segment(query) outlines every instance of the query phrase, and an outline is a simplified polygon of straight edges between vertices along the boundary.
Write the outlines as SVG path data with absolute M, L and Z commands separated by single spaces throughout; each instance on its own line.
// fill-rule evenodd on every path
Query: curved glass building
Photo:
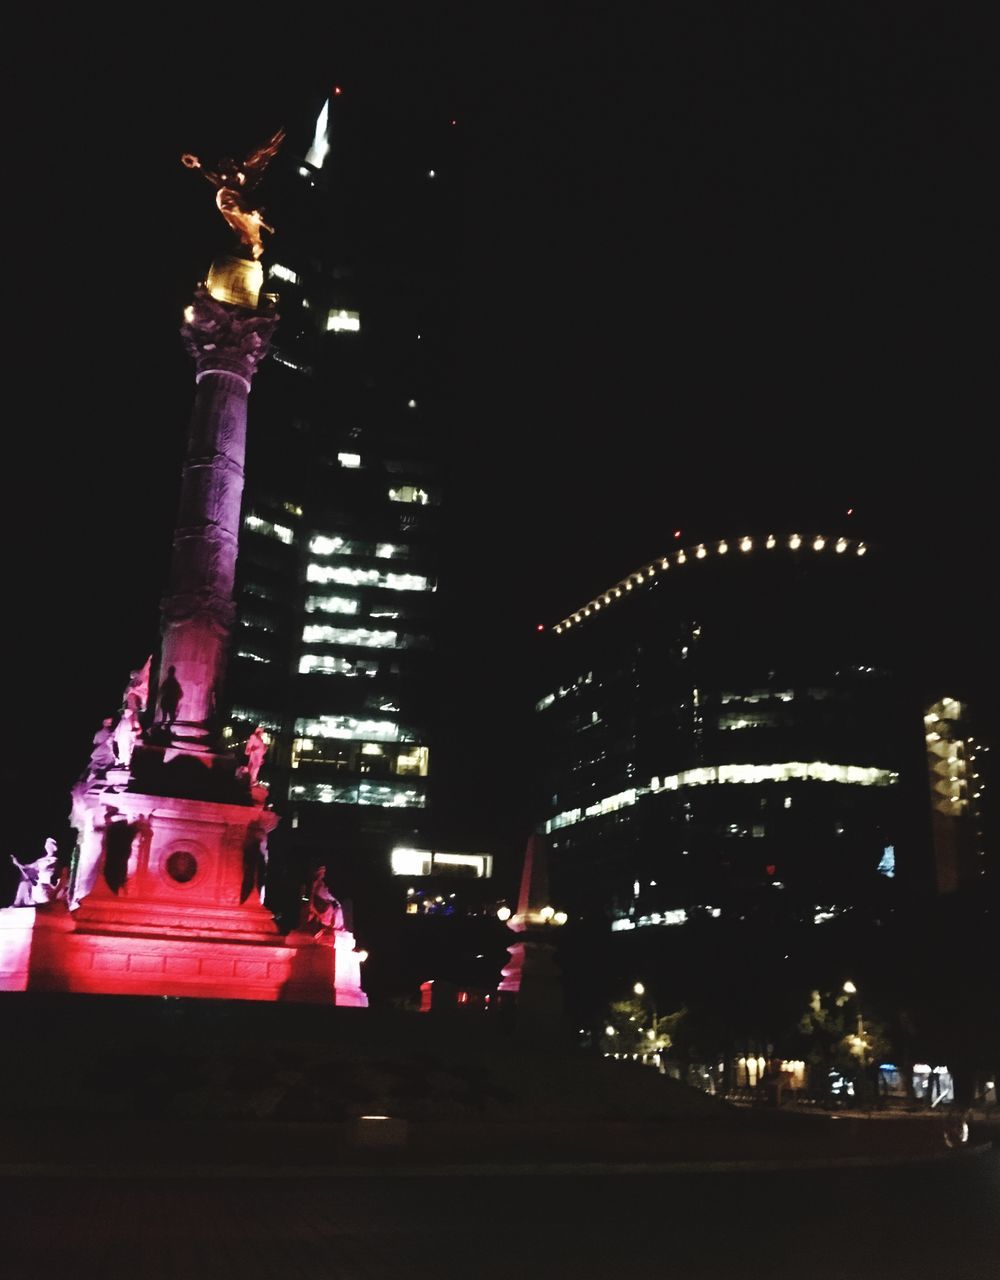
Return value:
M 549 629 L 546 688 L 537 705 L 547 802 L 543 828 L 549 835 L 555 901 L 591 922 L 605 917 L 611 930 L 668 929 L 706 919 L 821 924 L 850 912 L 877 912 L 893 894 L 898 851 L 904 856 L 908 837 L 900 782 L 919 743 L 920 713 L 911 714 L 909 682 L 898 666 L 897 618 L 878 551 L 853 537 L 800 532 L 734 536 L 672 549 L 601 591 Z

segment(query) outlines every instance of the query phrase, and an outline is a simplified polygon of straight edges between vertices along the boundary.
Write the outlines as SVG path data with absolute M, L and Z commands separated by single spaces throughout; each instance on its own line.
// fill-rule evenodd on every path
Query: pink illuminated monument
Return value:
M 560 973 L 556 964 L 552 931 L 566 923 L 566 914 L 553 908 L 549 901 L 546 848 L 543 836 L 530 836 L 526 847 L 516 913 L 509 917 L 507 924 L 517 938 L 507 949 L 510 957 L 502 972 L 497 994 L 502 1005 L 516 1006 L 518 1032 L 530 1039 L 539 1040 L 558 1038 L 564 1034 L 564 1004 Z
M 250 752 L 250 767 L 239 769 L 233 755 L 217 750 L 213 719 L 223 680 L 234 613 L 233 591 L 243 488 L 248 399 L 254 374 L 267 351 L 278 317 L 261 296 L 260 235 L 247 256 L 217 259 L 185 312 L 181 335 L 195 365 L 196 388 L 168 581 L 163 598 L 157 694 L 150 696 L 150 665 L 133 672 L 117 722 L 107 719 L 96 735 L 88 769 L 73 790 L 71 820 L 78 837 L 69 882 L 49 900 L 0 910 L 0 990 L 36 990 L 297 1001 L 366 1007 L 360 979 L 360 955 L 340 913 L 327 908 L 333 897 L 314 884 L 312 902 L 300 928 L 283 937 L 261 899 L 269 835 L 279 820 L 258 777 L 266 745 L 260 733 Z M 277 150 L 279 135 L 255 156 L 258 171 Z

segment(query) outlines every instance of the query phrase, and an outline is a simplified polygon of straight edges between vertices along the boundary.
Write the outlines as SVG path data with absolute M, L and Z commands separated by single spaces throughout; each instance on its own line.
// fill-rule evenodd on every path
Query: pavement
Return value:
M 275 1121 L 214 1122 L 149 1115 L 75 1115 L 53 1112 L 7 1115 L 0 1130 L 0 1178 L 299 1179 L 390 1177 L 511 1176 L 552 1173 L 723 1172 L 895 1166 L 915 1162 L 947 1161 L 963 1155 L 945 1146 L 940 1115 L 878 1117 L 863 1114 L 723 1113 L 722 1118 L 660 1121 L 409 1122 L 382 1116 L 344 1123 Z M 989 1150 L 991 1133 L 974 1126 L 966 1152 Z
M 552 1171 L 519 1185 L 518 1178 L 442 1173 L 435 1177 L 315 1177 L 307 1180 L 220 1178 L 8 1180 L 0 1182 L 3 1280 L 202 1280 L 467 1280 L 511 1280 L 512 1276 L 599 1280 L 624 1274 L 692 1280 L 895 1280 L 995 1280 L 1000 1249 L 1000 1153 L 909 1164 L 895 1168 L 830 1168 L 802 1171 L 670 1173 L 645 1171 L 644 1176 Z

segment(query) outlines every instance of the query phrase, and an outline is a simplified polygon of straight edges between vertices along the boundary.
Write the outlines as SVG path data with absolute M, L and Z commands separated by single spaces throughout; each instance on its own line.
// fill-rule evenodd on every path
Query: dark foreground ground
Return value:
M 36 1280 L 49 1277 L 110 1280 L 371 1280 L 538 1277 L 584 1280 L 621 1276 L 795 1280 L 892 1280 L 896 1277 L 983 1280 L 997 1276 L 1000 1257 L 1000 1154 L 992 1153 L 900 1167 L 730 1173 L 467 1176 L 374 1176 L 359 1178 L 246 1180 L 229 1177 L 169 1180 L 116 1179 L 0 1180 L 4 1280 Z
M 528 1044 L 508 1023 L 365 1011 L 55 996 L 0 999 L 0 1280 L 193 1280 L 447 1278 L 727 1277 L 808 1280 L 932 1277 L 960 1280 L 1000 1275 L 1000 1157 L 995 1150 L 956 1155 L 944 1147 L 941 1116 L 891 1118 L 741 1111 L 640 1067 L 582 1055 L 569 1046 Z M 974 1144 L 996 1136 L 984 1121 L 973 1128 Z M 373 1112 L 393 1117 L 388 1123 L 358 1120 Z

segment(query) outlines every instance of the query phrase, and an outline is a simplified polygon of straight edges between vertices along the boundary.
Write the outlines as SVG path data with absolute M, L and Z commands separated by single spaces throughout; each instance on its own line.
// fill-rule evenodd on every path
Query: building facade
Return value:
M 879 552 L 853 537 L 766 533 L 680 546 L 616 582 L 551 627 L 547 640 L 548 687 L 536 705 L 548 801 L 543 827 L 550 840 L 554 898 L 577 919 L 604 920 L 612 932 L 661 931 L 700 924 L 823 925 L 848 913 L 874 915 L 889 909 L 900 877 L 922 874 L 920 846 L 902 801 L 919 737 L 919 705 L 910 707 L 909 679 L 898 668 L 897 620 L 886 606 Z

